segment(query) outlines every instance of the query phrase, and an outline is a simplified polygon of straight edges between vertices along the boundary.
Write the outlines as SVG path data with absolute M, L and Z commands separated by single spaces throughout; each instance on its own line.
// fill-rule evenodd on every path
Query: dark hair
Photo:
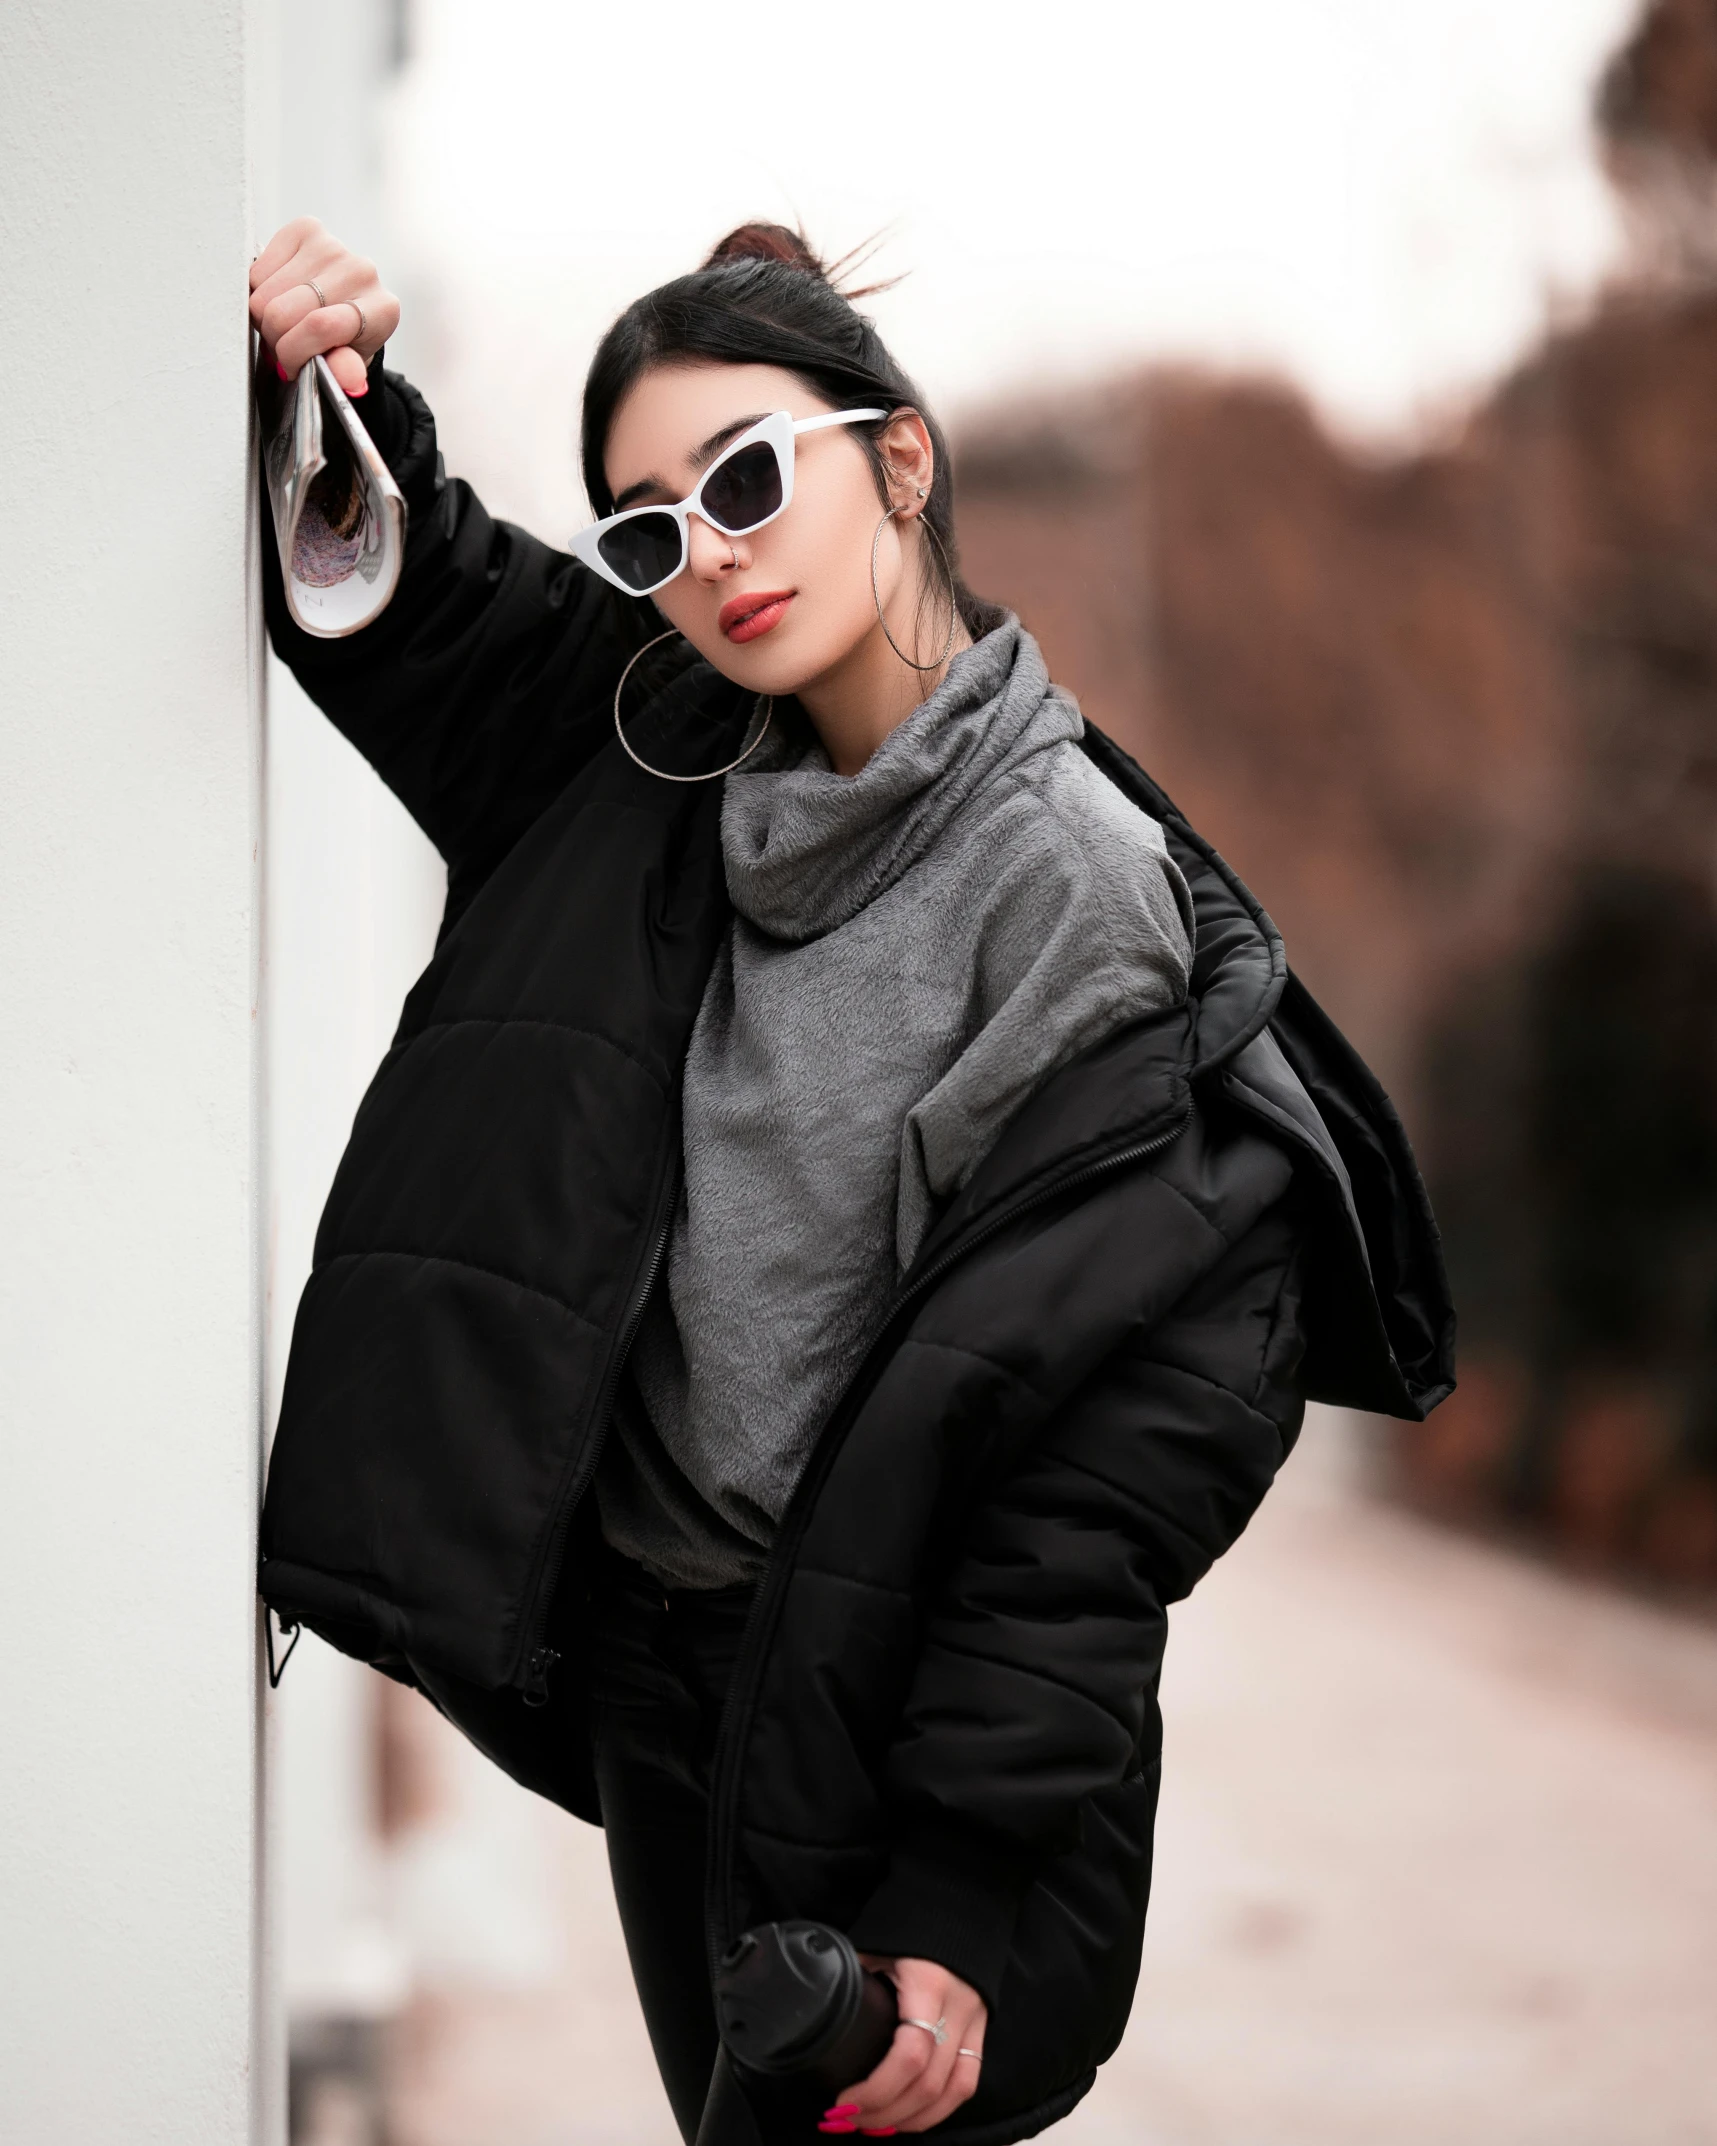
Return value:
M 951 465 L 943 433 L 912 381 L 889 352 L 877 330 L 832 280 L 843 264 L 827 269 L 801 234 L 776 224 L 756 222 L 739 226 L 718 244 L 700 268 L 636 299 L 605 334 L 592 361 L 583 400 L 581 454 L 586 490 L 598 517 L 613 510 L 603 457 L 617 406 L 641 375 L 655 364 L 682 360 L 771 365 L 787 371 L 834 408 L 874 404 L 893 412 L 909 406 L 923 418 L 934 448 L 935 474 L 922 516 L 940 543 L 960 617 L 975 639 L 993 628 L 1005 614 L 972 595 L 960 577 L 953 522 Z M 887 506 L 886 472 L 875 425 L 851 428 L 872 463 L 881 502 Z M 935 574 L 941 562 L 927 556 L 926 571 Z

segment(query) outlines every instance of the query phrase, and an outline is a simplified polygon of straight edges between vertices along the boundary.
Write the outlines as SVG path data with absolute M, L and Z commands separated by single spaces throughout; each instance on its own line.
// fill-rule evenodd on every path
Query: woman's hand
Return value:
M 266 350 L 290 380 L 315 354 L 326 353 L 337 381 L 349 395 L 364 392 L 367 359 L 393 335 L 401 315 L 397 298 L 380 283 L 374 264 L 343 246 L 314 217 L 287 222 L 271 239 L 251 267 L 249 311 Z M 325 305 L 310 286 L 319 285 Z
M 896 1986 L 901 2021 L 888 2054 L 867 2079 L 842 2093 L 819 2129 L 828 2132 L 924 2132 L 942 2121 L 973 2094 L 978 2084 L 988 2010 L 976 1991 L 949 1970 L 932 1961 L 907 1958 L 888 1959 L 864 1955 L 864 1964 L 886 1975 Z M 904 2024 L 907 2020 L 946 2021 L 946 2039 L 940 2044 L 922 2027 Z

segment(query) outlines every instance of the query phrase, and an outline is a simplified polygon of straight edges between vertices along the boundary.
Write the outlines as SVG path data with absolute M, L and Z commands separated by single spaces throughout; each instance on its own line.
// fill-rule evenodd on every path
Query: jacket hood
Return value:
M 1250 892 L 1151 779 L 1105 734 L 1086 722 L 1083 747 L 1105 774 L 1160 823 L 1192 896 L 1197 929 L 1188 1004 L 1123 1030 L 1058 1073 L 1022 1109 L 925 1241 L 915 1271 L 941 1262 L 958 1242 L 996 1217 L 1172 1136 L 1195 1097 L 1236 1107 L 1292 1149 L 1312 1199 L 1312 1260 L 1304 1389 L 1315 1400 L 1419 1420 L 1454 1388 L 1454 1315 L 1435 1220 L 1405 1132 L 1380 1084 L 1288 967 L 1280 934 Z

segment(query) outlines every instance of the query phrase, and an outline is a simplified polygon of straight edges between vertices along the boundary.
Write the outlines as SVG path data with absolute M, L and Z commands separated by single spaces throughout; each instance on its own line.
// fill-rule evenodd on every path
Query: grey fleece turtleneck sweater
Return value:
M 1051 686 L 1037 644 L 1012 618 L 954 661 L 941 687 L 889 735 L 856 777 L 840 778 L 804 727 L 775 737 L 726 781 L 721 834 L 734 919 L 707 985 L 684 1065 L 682 1195 L 670 1232 L 665 1278 L 647 1307 L 596 1491 L 606 1538 L 672 1585 L 718 1587 L 754 1577 L 822 1421 L 862 1359 L 881 1309 L 940 1207 L 961 1187 L 1011 1115 L 1051 1071 L 1123 1023 L 1183 998 L 1190 964 L 1190 900 L 1157 824 L 1119 793 L 1077 747 L 1083 721 L 1071 699 Z

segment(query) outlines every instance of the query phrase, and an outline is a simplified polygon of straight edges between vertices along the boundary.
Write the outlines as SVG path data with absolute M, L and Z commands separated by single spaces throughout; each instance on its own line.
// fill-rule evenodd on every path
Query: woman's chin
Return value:
M 724 640 L 718 652 L 711 652 L 710 660 L 723 676 L 744 690 L 781 699 L 796 694 L 830 669 L 832 659 L 826 648 L 808 646 L 809 636 L 792 633 L 790 621 L 757 640 L 736 645 Z

